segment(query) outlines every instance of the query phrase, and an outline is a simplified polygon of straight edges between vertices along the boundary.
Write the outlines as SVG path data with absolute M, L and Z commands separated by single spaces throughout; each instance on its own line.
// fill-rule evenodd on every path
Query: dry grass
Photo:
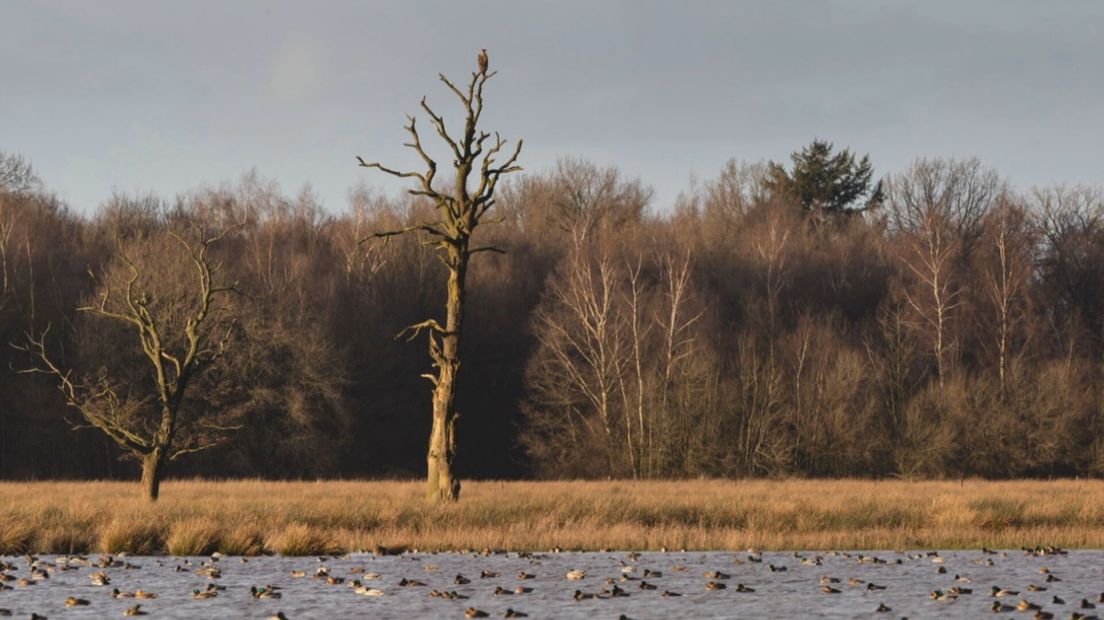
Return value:
M 230 554 L 284 553 L 288 555 L 370 550 L 379 545 L 429 550 L 518 549 L 742 549 L 753 546 L 769 549 L 1021 547 L 1039 545 L 1104 548 L 1104 481 L 923 482 L 834 480 L 753 481 L 700 480 L 675 482 L 469 482 L 464 485 L 463 500 L 457 505 L 433 507 L 424 503 L 419 482 L 347 482 L 177 481 L 165 483 L 158 504 L 144 502 L 138 484 L 107 482 L 0 483 L 0 554 L 35 552 L 107 552 L 201 554 L 217 550 Z

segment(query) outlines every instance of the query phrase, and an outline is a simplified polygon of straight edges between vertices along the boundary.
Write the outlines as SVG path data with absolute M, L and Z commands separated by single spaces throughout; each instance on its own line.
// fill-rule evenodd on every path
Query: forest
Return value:
M 467 274 L 469 305 L 457 395 L 458 474 L 465 478 L 918 477 L 922 478 L 1094 476 L 1104 473 L 1104 194 L 1099 187 L 1063 186 L 1020 189 L 977 160 L 919 159 L 901 171 L 876 171 L 869 159 L 817 139 L 783 163 L 730 161 L 713 178 L 687 187 L 674 205 L 656 204 L 645 180 L 573 157 L 504 180 L 478 242 L 505 250 L 475 255 Z M 425 347 L 399 332 L 441 313 L 446 269 L 420 235 L 373 237 L 377 232 L 415 225 L 433 207 L 417 195 L 387 195 L 364 185 L 351 189 L 345 209 L 324 208 L 308 189 L 289 193 L 258 173 L 177 196 L 116 194 L 94 209 L 64 204 L 22 156 L 0 152 L 0 478 L 135 478 L 142 439 L 106 432 L 119 419 L 153 434 L 163 407 L 179 409 L 170 477 L 409 478 L 424 475 L 431 393 Z M 151 345 L 184 352 L 150 356 Z

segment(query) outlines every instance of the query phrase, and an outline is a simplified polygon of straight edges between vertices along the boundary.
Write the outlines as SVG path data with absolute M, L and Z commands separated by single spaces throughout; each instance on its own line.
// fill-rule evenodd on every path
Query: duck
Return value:
M 1064 605 L 1065 601 L 1059 597 L 1057 596 L 1053 596 L 1052 599 L 1052 604 L 1059 605 Z
M 991 589 L 991 596 L 996 597 L 1015 596 L 1019 594 L 1019 591 L 1010 590 L 1001 588 L 997 586 L 993 586 Z
M 488 613 L 479 609 L 473 607 L 469 607 L 465 612 L 465 618 L 483 618 L 490 617 Z
M 86 606 L 90 605 L 90 602 L 88 600 L 75 597 L 71 596 L 66 599 L 65 604 L 67 607 Z
M 592 593 L 584 593 L 580 590 L 576 589 L 573 594 L 573 599 L 576 601 L 596 599 L 596 595 Z
M 731 575 L 724 573 L 720 571 L 707 571 L 703 576 L 708 579 L 719 580 L 723 580 L 730 579 Z
M 840 583 L 840 579 L 838 578 L 827 576 L 822 576 L 820 580 L 820 585 L 827 585 L 836 583 Z
M 1042 608 L 1038 605 L 1030 602 L 1025 599 L 1021 599 L 1017 604 L 1016 607 L 1018 611 L 1038 611 Z
M 534 588 L 518 585 L 514 590 L 514 594 L 527 594 L 532 592 Z
M 504 614 L 504 618 L 521 618 L 528 617 L 528 614 L 515 610 L 511 608 L 507 608 Z
M 1042 610 L 1037 610 L 1033 616 L 1033 620 L 1051 620 L 1055 617 L 1053 613 Z
M 887 586 L 883 585 L 879 585 L 869 581 L 866 585 L 866 591 L 877 591 L 886 590 Z
M 938 589 L 931 591 L 930 596 L 931 600 L 953 600 L 957 598 L 957 595 L 949 592 L 944 592 Z
M 786 566 L 779 566 L 772 564 L 768 564 L 768 569 L 771 573 L 780 572 L 785 572 L 788 570 Z
M 880 613 L 891 612 L 892 608 L 889 607 L 883 603 L 880 603 L 878 607 L 875 610 L 875 612 Z
M 192 598 L 196 600 L 204 600 L 212 598 L 218 596 L 218 590 L 204 590 L 194 589 L 192 593 Z
M 1026 589 L 1030 592 L 1045 592 L 1047 589 L 1047 587 L 1035 585 L 1036 584 L 1030 584 Z
M 457 574 L 452 582 L 456 585 L 466 585 L 471 583 L 470 579 L 465 577 L 461 574 Z
M 133 597 L 137 599 L 156 599 L 158 595 L 155 593 L 142 590 L 138 589 L 133 593 Z M 211 589 L 210 587 L 207 589 Z
M 417 580 L 402 578 L 398 584 L 399 586 L 404 587 L 422 587 L 426 585 L 425 583 Z
M 265 620 L 288 620 L 288 617 L 282 611 L 278 611 L 275 615 L 270 616 Z
M 141 604 L 136 604 L 124 610 L 124 616 L 142 616 L 147 614 L 147 612 L 141 610 Z
M 382 578 L 382 574 L 377 572 L 363 572 L 360 577 L 363 580 L 378 580 Z
M 948 589 L 948 593 L 956 595 L 973 594 L 973 589 L 955 586 Z
M 495 596 L 507 595 L 511 595 L 514 593 L 510 590 L 508 590 L 500 586 L 496 586 L 493 592 L 494 597 Z
M 744 585 L 743 583 L 738 583 L 735 589 L 737 592 L 746 593 L 754 593 L 755 589 Z
M 661 595 L 663 597 L 679 597 L 683 596 L 680 593 L 666 590 L 664 590 Z
M 1051 583 L 1063 581 L 1060 578 L 1053 574 L 1048 574 L 1045 580 L 1047 583 Z
M 1095 609 L 1096 605 L 1092 603 L 1085 598 L 1082 598 L 1080 604 L 1080 609 Z
M 260 599 L 278 599 L 282 597 L 281 593 L 272 591 L 264 587 L 259 588 L 255 586 L 250 586 L 250 592 L 253 598 Z
M 1002 603 L 998 601 L 994 601 L 991 607 L 991 611 L 995 613 L 999 613 L 1015 611 L 1016 607 Z
M 723 583 L 715 581 L 710 581 L 706 583 L 705 588 L 708 590 L 722 590 L 728 587 Z
M 517 578 L 521 580 L 527 580 L 536 578 L 535 574 L 528 573 L 524 571 L 518 571 Z
M 565 576 L 567 580 L 582 580 L 587 576 L 588 572 L 584 570 L 573 569 L 567 572 Z
M 306 577 L 306 572 L 302 570 L 290 570 L 290 576 L 294 578 L 302 578 Z
M 357 587 L 353 590 L 355 594 L 366 596 L 371 596 L 376 597 L 385 595 L 383 591 L 378 589 L 365 586 L 362 585 Z
M 663 572 L 651 570 L 646 568 L 644 571 L 643 576 L 645 578 L 660 578 L 663 576 L 662 573 Z
M 494 571 L 486 570 L 482 570 L 480 575 L 480 579 L 495 578 L 499 577 L 499 573 Z
M 646 581 L 642 580 L 639 585 L 639 589 L 644 590 L 655 590 L 658 588 L 654 584 L 650 584 Z
M 93 585 L 98 586 L 105 586 L 110 584 L 110 579 L 106 573 L 102 571 L 98 572 L 88 575 Z
M 822 592 L 828 594 L 839 594 L 840 590 L 832 587 L 828 585 L 824 585 L 821 589 Z
M 848 581 L 848 585 L 855 586 L 862 585 L 866 583 L 864 580 L 855 577 L 851 577 Z

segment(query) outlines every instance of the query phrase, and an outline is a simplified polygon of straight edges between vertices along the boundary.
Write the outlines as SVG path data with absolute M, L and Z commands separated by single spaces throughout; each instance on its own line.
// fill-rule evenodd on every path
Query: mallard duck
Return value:
M 587 576 L 588 572 L 583 570 L 571 570 L 566 573 L 566 580 L 582 580 Z
M 866 591 L 877 591 L 886 590 L 887 586 L 883 585 L 879 585 L 869 581 L 866 585 Z
M 676 592 L 665 590 L 664 590 L 661 595 L 661 596 L 666 597 L 678 597 L 682 596 L 681 594 Z
M 743 583 L 738 583 L 735 589 L 737 592 L 746 593 L 754 593 L 755 589 L 744 585 Z
M 466 585 L 471 583 L 471 580 L 465 577 L 461 574 L 457 574 L 452 582 L 456 585 Z
M 518 611 L 508 607 L 504 613 L 504 618 L 521 618 L 528 617 L 528 614 Z
M 535 574 L 528 573 L 524 571 L 518 571 L 517 578 L 521 580 L 527 580 L 535 578 Z
M 218 596 L 218 590 L 204 590 L 194 589 L 192 593 L 192 598 L 196 600 L 204 600 L 212 598 Z
M 1018 611 L 1037 611 L 1042 609 L 1039 605 L 1030 602 L 1025 599 L 1021 599 L 1017 604 L 1016 607 Z
M 301 578 L 306 577 L 306 572 L 302 570 L 290 570 L 290 576 L 294 578 Z
M 496 586 L 494 592 L 493 590 L 493 595 L 497 596 L 508 595 L 512 595 L 513 592 L 504 588 L 500 586 Z
M 1060 578 L 1053 574 L 1048 574 L 1045 580 L 1047 583 L 1051 583 L 1063 581 Z
M 840 583 L 840 579 L 838 578 L 827 576 L 822 576 L 820 580 L 820 585 L 825 585 L 837 583 Z
M 378 580 L 382 577 L 381 573 L 373 572 L 363 572 L 360 577 L 363 580 Z
M 644 578 L 662 578 L 662 572 L 658 571 L 654 571 L 646 568 L 643 574 Z
M 880 613 L 891 612 L 892 610 L 893 609 L 889 607 L 883 603 L 880 603 L 878 607 L 874 611 Z
M 402 578 L 398 584 L 399 586 L 404 587 L 424 587 L 426 584 L 423 582 L 417 580 Z
M 851 577 L 848 581 L 848 585 L 855 586 L 862 585 L 866 583 L 864 580 L 855 577 Z
M 726 584 L 720 582 L 714 581 L 710 581 L 705 584 L 705 589 L 710 590 L 722 590 L 727 588 Z
M 973 590 L 969 588 L 965 588 L 956 586 L 954 586 L 948 589 L 948 593 L 956 595 L 961 595 L 972 594 Z
M 997 597 L 1014 596 L 1019 595 L 1019 591 L 1015 591 L 1001 588 L 997 586 L 993 586 L 991 589 L 991 596 Z
M 579 590 L 575 590 L 573 594 L 573 599 L 576 601 L 586 600 L 590 600 L 596 598 L 596 595 L 591 593 L 584 593 Z
M 89 575 L 92 585 L 97 586 L 105 586 L 110 584 L 110 579 L 106 573 L 102 571 L 98 571 L 100 572 L 93 573 Z
M 484 618 L 489 617 L 489 614 L 486 612 L 473 607 L 469 607 L 465 612 L 465 618 Z
M 828 585 L 826 585 L 821 588 L 821 592 L 828 594 L 839 594 L 840 590 L 832 587 Z
M 1065 601 L 1059 597 L 1057 596 L 1053 596 L 1052 599 L 1052 604 L 1059 605 L 1064 605 Z
M 1033 616 L 1033 620 L 1051 620 L 1055 617 L 1053 613 L 1041 610 L 1037 610 Z
M 118 588 L 114 588 L 111 593 L 113 598 L 120 599 L 130 598 L 134 598 L 134 594 L 132 593 L 120 591 Z
M 730 579 L 731 575 L 724 573 L 720 571 L 707 571 L 703 576 L 708 579 L 719 580 L 723 580 Z
M 138 589 L 133 594 L 134 598 L 139 599 L 156 599 L 158 595 L 155 593 L 142 590 Z
M 999 613 L 1015 611 L 1015 607 L 1002 603 L 998 601 L 994 601 L 991 607 L 991 611 L 995 613 Z
M 534 588 L 518 585 L 514 590 L 514 594 L 527 594 L 532 592 Z
M 1095 609 L 1096 605 L 1084 598 L 1082 598 L 1080 604 L 1080 609 Z
M 36 585 L 37 582 L 31 579 L 26 578 L 22 578 L 17 581 L 17 587 L 28 587 Z
M 1030 592 L 1043 592 L 1047 590 L 1047 587 L 1042 586 L 1038 586 L 1034 584 L 1030 584 L 1026 589 Z
M 957 598 L 957 595 L 937 589 L 930 592 L 930 598 L 933 600 L 953 600 Z
M 68 607 L 83 606 L 87 606 L 91 604 L 88 600 L 74 597 L 70 595 L 65 601 L 65 605 Z
M 966 584 L 972 583 L 972 581 L 969 577 L 963 576 L 956 574 L 953 579 L 957 582 L 964 583 L 968 583 Z
M 630 594 L 615 584 L 609 589 L 604 592 L 610 597 L 628 597 Z
M 282 593 L 271 591 L 264 587 L 259 588 L 255 586 L 250 586 L 250 592 L 253 598 L 260 599 L 278 599 L 282 597 Z
M 265 620 L 288 620 L 288 617 L 282 611 L 278 611 L 275 615 L 270 616 Z
M 639 585 L 639 589 L 644 590 L 656 590 L 658 587 L 653 584 L 649 584 L 646 580 L 642 580 Z
M 147 612 L 141 610 L 141 604 L 136 604 L 124 610 L 124 616 L 141 616 L 146 615 Z

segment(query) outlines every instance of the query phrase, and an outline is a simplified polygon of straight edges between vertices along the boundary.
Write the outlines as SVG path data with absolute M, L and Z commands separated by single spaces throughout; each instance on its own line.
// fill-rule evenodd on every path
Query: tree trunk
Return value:
M 142 484 L 145 496 L 152 502 L 158 500 L 163 464 L 163 457 L 161 451 L 156 449 L 144 457 L 142 465 Z
M 455 425 L 459 416 L 454 406 L 456 381 L 460 365 L 459 355 L 465 296 L 465 282 L 468 253 L 467 244 L 452 247 L 449 265 L 446 332 L 441 335 L 440 352 L 435 356 L 438 367 L 438 375 L 433 401 L 433 420 L 427 459 L 427 498 L 434 502 L 458 501 L 460 492 L 460 481 L 454 476 L 453 467 L 456 449 Z

